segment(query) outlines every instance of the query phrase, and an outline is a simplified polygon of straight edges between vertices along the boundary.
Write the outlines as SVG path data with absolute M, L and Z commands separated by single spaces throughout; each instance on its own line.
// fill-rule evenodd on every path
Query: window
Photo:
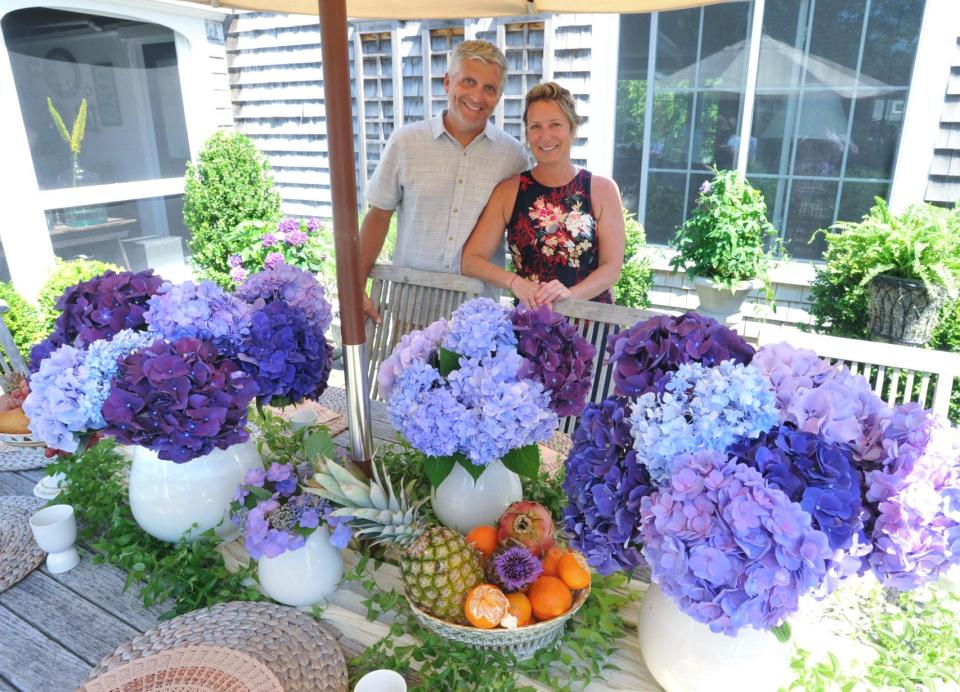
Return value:
M 363 97 L 361 104 L 363 114 L 364 150 L 365 154 L 362 158 L 367 161 L 367 177 L 371 176 L 389 137 L 394 128 L 394 113 L 393 70 L 390 32 L 364 33 L 359 36 L 362 63 L 360 73 Z

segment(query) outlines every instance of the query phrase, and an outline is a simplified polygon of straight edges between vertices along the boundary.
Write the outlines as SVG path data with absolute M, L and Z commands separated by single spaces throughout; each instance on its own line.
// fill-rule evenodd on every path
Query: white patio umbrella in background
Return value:
M 688 8 L 719 3 L 725 0 L 339 0 L 189 0 L 201 4 L 239 9 L 301 14 L 319 13 L 324 89 L 339 300 L 347 396 L 347 413 L 353 458 L 364 465 L 371 458 L 372 441 L 367 393 L 364 318 L 362 311 L 362 279 L 358 275 L 359 240 L 351 106 L 347 18 L 368 19 L 399 19 L 475 18 L 546 13 L 637 13 Z

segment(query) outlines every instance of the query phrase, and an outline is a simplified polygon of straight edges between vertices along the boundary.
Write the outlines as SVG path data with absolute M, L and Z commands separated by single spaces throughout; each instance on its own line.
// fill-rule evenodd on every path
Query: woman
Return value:
M 461 273 L 510 290 L 521 303 L 529 307 L 548 306 L 567 298 L 613 303 L 611 289 L 619 277 L 624 254 L 625 230 L 619 191 L 614 181 L 575 167 L 570 158 L 578 121 L 572 96 L 567 89 L 551 82 L 533 87 L 527 94 L 523 118 L 527 143 L 537 162 L 532 169 L 504 181 L 496 187 L 464 248 L 461 263 Z M 501 245 L 504 228 L 516 271 L 516 275 L 495 265 L 489 260 Z

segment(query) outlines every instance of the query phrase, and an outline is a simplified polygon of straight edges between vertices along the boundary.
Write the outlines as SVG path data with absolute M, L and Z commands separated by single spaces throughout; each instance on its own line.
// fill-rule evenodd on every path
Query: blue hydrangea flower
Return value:
M 325 332 L 331 323 L 332 317 L 331 307 L 323 287 L 311 273 L 288 264 L 281 264 L 276 267 L 267 269 L 251 276 L 236 291 L 237 297 L 257 307 L 256 302 L 282 301 L 292 307 L 303 311 L 308 321 L 317 325 L 321 332 Z
M 30 420 L 29 427 L 33 435 L 52 448 L 70 452 L 75 452 L 79 444 L 77 433 L 86 431 L 88 423 L 86 412 L 82 410 L 81 402 L 84 392 L 81 371 L 86 353 L 65 343 L 40 362 L 39 368 L 30 378 L 30 392 L 23 404 L 24 411 Z
M 175 285 L 166 282 L 160 288 L 157 294 L 150 299 L 145 317 L 150 331 L 160 335 L 168 341 L 174 341 L 186 337 L 212 341 L 218 349 L 229 354 L 235 353 L 239 344 L 249 332 L 251 308 L 235 297 L 225 294 L 221 288 L 211 281 L 203 281 L 198 284 L 190 281 Z
M 487 298 L 476 298 L 461 305 L 451 316 L 449 331 L 443 343 L 444 348 L 464 357 L 477 358 L 488 356 L 502 346 L 516 346 L 517 340 L 510 318 L 510 310 Z
M 109 395 L 113 385 L 113 381 L 119 370 L 119 361 L 132 353 L 150 346 L 158 339 L 158 335 L 151 332 L 139 332 L 131 330 L 123 330 L 110 339 L 97 340 L 91 344 L 85 356 L 84 365 L 80 372 L 84 393 L 79 402 L 80 413 L 87 419 L 89 429 L 96 430 L 104 428 L 107 424 L 102 415 L 101 409 Z

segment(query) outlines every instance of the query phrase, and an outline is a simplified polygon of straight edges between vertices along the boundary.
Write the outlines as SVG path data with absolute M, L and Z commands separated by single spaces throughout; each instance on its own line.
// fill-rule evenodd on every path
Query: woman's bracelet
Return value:
M 514 281 L 519 277 L 515 273 L 508 284 L 508 291 L 509 289 L 512 293 L 512 285 Z

